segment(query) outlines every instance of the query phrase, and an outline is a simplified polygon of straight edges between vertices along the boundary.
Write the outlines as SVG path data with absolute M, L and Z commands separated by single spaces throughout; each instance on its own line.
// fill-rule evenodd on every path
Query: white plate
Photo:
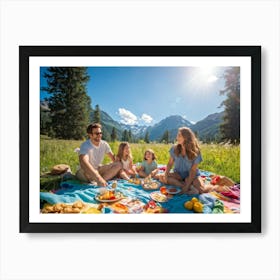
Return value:
M 99 198 L 100 195 L 96 195 L 95 197 L 95 201 L 96 200 L 100 202 L 115 202 L 121 200 L 123 197 L 121 193 L 117 193 L 115 197 L 115 199 L 104 200 Z
M 159 202 L 166 202 L 167 200 L 167 196 L 158 191 L 156 192 L 152 192 L 150 195 L 153 200 Z
M 169 187 L 171 188 L 167 188 L 166 191 L 168 194 L 177 194 L 181 192 L 181 189 L 176 187 Z
M 150 183 L 145 183 L 142 185 L 143 189 L 148 190 L 155 190 L 159 188 L 160 187 L 160 183 L 155 181 Z

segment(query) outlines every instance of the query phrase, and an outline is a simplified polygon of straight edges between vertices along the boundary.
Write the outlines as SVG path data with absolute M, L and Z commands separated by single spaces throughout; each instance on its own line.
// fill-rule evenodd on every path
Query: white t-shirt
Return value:
M 82 144 L 80 148 L 79 155 L 88 155 L 89 157 L 89 161 L 94 168 L 97 169 L 98 167 L 103 161 L 105 154 L 110 153 L 112 153 L 112 151 L 109 145 L 106 141 L 102 140 L 101 141 L 98 146 L 93 145 L 89 138 L 88 140 L 83 143 Z

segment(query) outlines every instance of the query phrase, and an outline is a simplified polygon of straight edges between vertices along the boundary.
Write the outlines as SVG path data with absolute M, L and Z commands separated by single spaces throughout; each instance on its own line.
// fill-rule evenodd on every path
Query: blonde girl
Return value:
M 156 175 L 158 171 L 157 165 L 156 158 L 154 151 L 151 149 L 147 149 L 144 154 L 144 159 L 142 163 L 141 164 L 140 170 L 138 172 L 139 176 L 145 178 L 149 176 L 150 177 L 154 178 Z
M 119 174 L 120 174 L 120 177 L 126 180 L 129 180 L 131 176 L 132 177 L 136 177 L 135 176 L 137 173 L 134 166 L 133 165 L 133 160 L 130 148 L 128 142 L 123 142 L 119 144 L 118 152 L 116 157 L 116 161 L 120 161 L 122 163 L 122 167 L 123 167 Z
M 175 185 L 181 187 L 183 193 L 191 194 L 195 194 L 205 192 L 205 190 L 202 178 L 200 176 L 200 172 L 198 168 L 198 165 L 202 160 L 201 152 L 198 143 L 198 141 L 191 129 L 185 127 L 181 127 L 178 130 L 176 141 L 177 139 L 177 144 L 173 145 L 169 151 L 170 155 L 169 161 L 165 173 L 159 179 L 166 184 Z M 174 164 L 174 172 L 170 172 L 170 171 Z

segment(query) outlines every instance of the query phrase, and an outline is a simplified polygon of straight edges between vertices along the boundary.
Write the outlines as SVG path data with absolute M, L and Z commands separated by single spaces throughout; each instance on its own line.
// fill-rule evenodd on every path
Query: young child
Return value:
M 154 151 L 150 149 L 149 149 L 145 151 L 144 155 L 144 159 L 138 172 L 139 176 L 145 178 L 149 176 L 149 177 L 154 178 L 158 171 L 157 165 L 156 158 Z
M 137 172 L 134 166 L 133 165 L 133 160 L 130 148 L 128 142 L 123 142 L 119 144 L 118 152 L 116 157 L 116 161 L 120 161 L 121 162 L 123 167 L 119 174 L 122 179 L 129 180 L 131 176 L 132 177 L 135 177 L 137 173 Z

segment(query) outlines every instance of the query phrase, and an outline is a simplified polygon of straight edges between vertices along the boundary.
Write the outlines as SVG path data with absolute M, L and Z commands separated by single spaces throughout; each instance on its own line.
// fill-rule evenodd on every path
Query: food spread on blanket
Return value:
M 152 213 L 166 213 L 168 212 L 167 209 L 164 208 L 156 203 L 156 202 L 152 200 L 148 202 L 144 207 L 144 213 L 149 213 L 147 214 Z
M 167 213 L 166 209 L 162 208 L 164 207 L 157 206 L 154 208 L 147 208 L 144 213 L 152 214 L 153 212 L 153 214 L 160 213 Z
M 121 203 L 115 203 L 110 206 L 110 207 L 113 211 L 113 212 L 121 214 L 125 214 L 129 212 L 129 208 L 125 205 Z
M 210 184 L 211 180 L 215 178 L 218 183 L 213 190 L 203 194 L 187 194 L 175 195 L 181 193 L 181 188 L 175 186 L 163 185 L 158 181 L 151 178 L 134 178 L 129 181 L 117 179 L 117 180 L 108 182 L 108 187 L 101 187 L 93 188 L 80 182 L 73 180 L 68 180 L 61 183 L 61 189 L 57 189 L 49 192 L 40 192 L 41 204 L 41 213 L 69 213 L 102 214 L 118 213 L 122 214 L 137 213 L 232 213 L 240 213 L 240 186 L 235 184 L 224 190 L 226 184 L 222 186 L 223 188 L 217 188 L 221 183 L 225 183 L 222 176 L 216 177 L 208 175 L 211 173 L 204 173 L 204 179 Z M 232 183 L 227 180 L 229 185 Z
M 87 205 L 80 201 L 78 201 L 73 204 L 63 203 L 57 203 L 52 205 L 48 204 L 45 204 L 41 211 L 43 213 L 81 213 L 81 211 L 86 209 L 87 207 Z
M 129 213 L 142 213 L 145 206 L 145 205 L 141 200 L 134 198 L 123 198 L 121 202 L 122 204 L 127 206 L 129 210 Z
M 123 198 L 122 194 L 120 192 L 116 192 L 112 190 L 106 190 L 106 191 L 102 193 L 95 196 L 95 198 L 97 201 L 104 202 L 115 202 Z
M 160 192 L 154 192 L 150 194 L 151 198 L 156 201 L 161 202 L 166 202 L 167 200 L 167 196 L 163 194 Z

